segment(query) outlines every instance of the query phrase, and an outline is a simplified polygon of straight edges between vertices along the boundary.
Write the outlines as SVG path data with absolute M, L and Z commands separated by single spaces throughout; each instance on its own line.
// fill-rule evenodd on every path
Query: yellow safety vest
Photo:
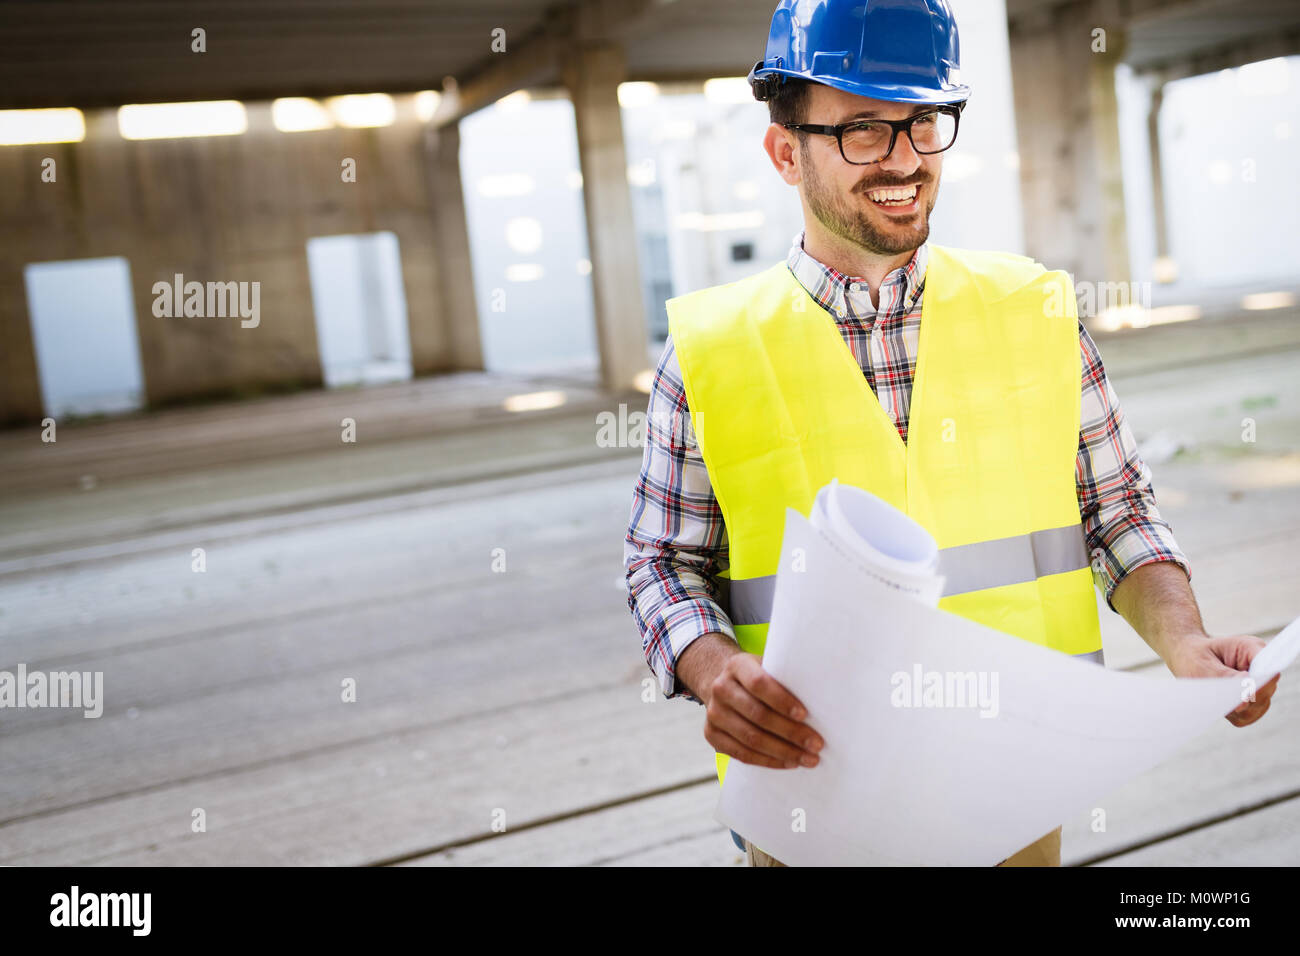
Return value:
M 1081 357 L 1071 277 L 1021 256 L 930 246 L 907 444 L 875 396 L 831 317 L 797 281 L 783 262 L 747 278 L 667 300 L 669 322 L 696 437 L 726 524 L 729 544 L 726 603 L 742 650 L 763 653 L 787 506 L 808 516 L 817 490 L 834 479 L 868 490 L 913 517 L 936 538 L 946 586 L 938 607 L 1034 643 L 1101 662 L 1101 642 L 1094 587 L 1075 486 L 1081 394 Z M 716 754 L 719 779 L 724 779 L 728 756 Z

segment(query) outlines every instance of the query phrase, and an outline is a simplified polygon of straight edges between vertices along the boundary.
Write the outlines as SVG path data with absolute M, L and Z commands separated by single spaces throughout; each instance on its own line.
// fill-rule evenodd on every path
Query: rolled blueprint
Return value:
M 939 550 L 933 536 L 911 517 L 864 489 L 833 481 L 821 489 L 815 499 L 810 517 L 811 525 L 860 564 L 864 573 L 872 574 L 884 583 L 932 607 L 937 606 L 945 578 L 938 574 Z

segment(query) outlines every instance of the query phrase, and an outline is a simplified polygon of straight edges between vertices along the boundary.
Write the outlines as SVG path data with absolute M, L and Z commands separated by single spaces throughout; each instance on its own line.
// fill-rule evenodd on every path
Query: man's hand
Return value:
M 824 740 L 805 722 L 806 710 L 799 700 L 762 668 L 760 656 L 744 652 L 723 634 L 706 634 L 685 648 L 678 662 L 678 674 L 686 684 L 706 706 L 705 738 L 715 750 L 746 763 L 773 768 L 813 767 L 820 761 L 816 754 L 824 745 Z
M 806 715 L 806 709 L 786 688 L 763 670 L 759 656 L 742 652 L 731 656 L 710 686 L 706 708 L 705 738 L 715 750 L 746 763 L 775 768 L 813 767 L 820 761 L 816 754 L 824 744 L 823 739 L 802 720 Z
M 1138 567 L 1120 581 L 1111 596 L 1112 605 L 1165 662 L 1176 678 L 1236 676 L 1243 680 L 1252 660 L 1266 644 L 1262 639 L 1249 635 L 1213 638 L 1206 634 L 1186 573 L 1175 562 L 1161 560 Z M 1276 676 L 1262 687 L 1256 688 L 1253 702 L 1245 701 L 1225 717 L 1235 726 L 1242 727 L 1257 721 L 1267 710 L 1278 683 Z
M 1168 664 L 1172 673 L 1179 678 L 1212 677 L 1243 677 L 1257 653 L 1266 646 L 1266 641 L 1251 635 L 1239 635 L 1217 638 L 1201 635 L 1186 638 L 1175 646 Z M 1269 708 L 1271 699 L 1278 685 L 1280 675 L 1276 675 L 1268 682 L 1255 690 L 1254 701 L 1245 701 L 1225 717 L 1235 726 L 1244 727 L 1260 719 Z

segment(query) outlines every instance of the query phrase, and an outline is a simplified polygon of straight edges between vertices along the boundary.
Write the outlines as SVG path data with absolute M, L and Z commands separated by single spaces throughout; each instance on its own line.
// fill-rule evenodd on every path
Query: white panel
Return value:
M 128 260 L 114 257 L 30 264 L 25 269 L 26 289 L 43 402 L 47 414 L 56 418 L 70 414 L 117 413 L 137 409 L 143 402 L 144 388 Z

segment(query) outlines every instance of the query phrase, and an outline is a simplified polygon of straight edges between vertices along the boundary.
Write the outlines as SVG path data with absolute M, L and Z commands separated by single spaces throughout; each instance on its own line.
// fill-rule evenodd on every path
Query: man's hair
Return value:
M 805 107 L 809 98 L 808 93 L 812 81 L 787 76 L 777 89 L 776 95 L 768 101 L 770 121 L 779 124 L 804 122 Z

